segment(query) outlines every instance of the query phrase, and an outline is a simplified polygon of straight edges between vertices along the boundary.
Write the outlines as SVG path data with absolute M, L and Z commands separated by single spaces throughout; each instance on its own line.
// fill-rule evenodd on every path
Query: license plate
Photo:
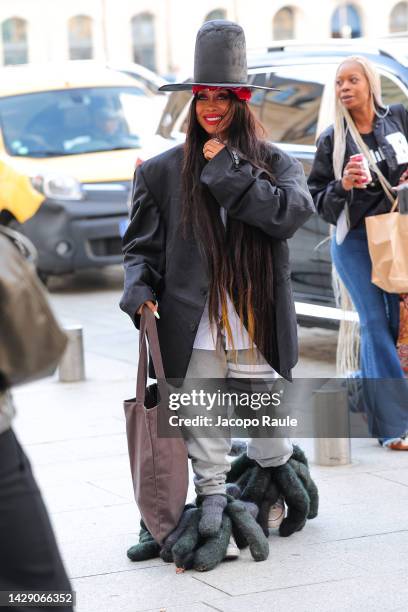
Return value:
M 128 220 L 127 218 L 120 221 L 119 222 L 119 233 L 121 237 L 123 237 L 126 231 L 129 224 L 129 218 Z

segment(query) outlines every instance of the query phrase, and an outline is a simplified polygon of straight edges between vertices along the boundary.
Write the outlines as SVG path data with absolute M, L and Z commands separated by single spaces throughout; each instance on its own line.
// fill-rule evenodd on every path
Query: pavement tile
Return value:
M 335 479 L 339 476 L 350 473 L 373 473 L 387 469 L 394 470 L 405 469 L 407 462 L 407 458 L 404 452 L 391 451 L 380 447 L 374 440 L 368 439 L 364 439 L 364 446 L 358 446 L 359 440 L 352 440 L 352 464 L 345 466 L 328 467 L 315 465 L 312 460 L 312 468 L 318 470 L 318 473 L 328 477 L 331 479 Z
M 119 479 L 131 480 L 129 462 L 127 453 L 123 451 L 123 454 L 101 458 L 90 457 L 79 460 L 70 458 L 69 460 L 56 463 L 43 464 L 40 469 L 36 469 L 37 461 L 35 461 L 34 469 L 36 476 L 42 487 L 58 485 L 62 482 L 67 486 L 72 483 L 102 480 L 108 478 L 114 480 Z M 31 445 L 28 449 L 32 458 L 36 452 L 37 447 Z
M 48 508 L 51 513 L 66 512 L 83 509 L 103 507 L 126 503 L 129 499 L 116 493 L 107 491 L 89 482 L 79 482 L 74 484 L 65 485 L 43 487 L 42 491 L 44 499 Z
M 93 478 L 90 482 L 93 486 L 105 491 L 112 493 L 128 501 L 134 501 L 134 494 L 129 466 L 127 466 L 121 476 L 114 478 Z M 108 476 L 111 476 L 110 472 Z
M 325 513 L 323 509 L 319 517 L 310 522 L 299 535 L 299 545 L 307 545 L 381 534 L 408 530 L 408 518 L 406 508 L 399 506 L 388 509 L 384 506 L 365 504 L 345 506 L 338 508 L 333 507 L 333 512 Z
M 349 612 L 364 610 L 371 612 L 381 612 L 399 609 L 407 611 L 408 586 L 405 573 L 400 573 L 390 578 L 385 582 L 377 576 L 373 577 L 367 576 L 362 581 L 360 577 L 320 582 L 318 575 L 314 584 L 281 589 L 273 589 L 259 593 L 252 593 L 244 596 L 228 597 L 217 599 L 210 602 L 213 607 L 220 612 L 247 612 L 252 609 L 258 612 Z
M 408 529 L 405 531 L 398 531 L 365 537 L 359 537 L 347 540 L 326 543 L 313 546 L 314 552 L 319 554 L 324 558 L 327 556 L 333 556 L 355 566 L 363 568 L 372 574 L 380 574 L 383 578 L 386 574 L 388 581 L 388 575 L 405 570 L 408 577 L 408 557 L 405 553 L 408 549 Z
M 214 612 L 216 609 L 212 604 L 198 603 L 178 606 L 180 605 L 174 605 L 176 606 L 171 605 L 161 609 L 164 612 Z M 158 612 L 157 608 L 151 609 L 142 612 Z
M 162 567 L 164 562 L 158 558 L 142 562 L 133 563 L 127 557 L 126 553 L 127 549 L 138 541 L 138 531 L 112 535 L 107 530 L 92 537 L 87 533 L 83 533 L 82 537 L 63 542 L 64 560 L 69 575 L 71 579 L 101 575 L 126 571 L 130 571 L 153 567 Z
M 320 480 L 328 478 L 331 480 L 345 475 L 357 473 L 371 473 L 388 469 L 404 469 L 407 464 L 407 460 L 406 453 L 393 451 L 382 448 L 375 439 L 367 438 L 355 438 L 351 440 L 351 464 L 339 466 L 322 466 L 315 463 L 315 439 L 303 438 L 295 441 L 302 447 L 308 456 L 311 467 L 313 477 L 319 477 Z
M 54 443 L 58 441 L 72 441 L 78 446 L 84 439 L 84 448 L 86 448 L 87 441 L 92 438 L 115 435 L 122 435 L 125 441 L 124 429 L 126 425 L 119 419 L 112 416 L 101 416 L 97 428 L 95 424 L 97 419 L 90 417 L 85 425 L 78 427 L 79 420 L 73 414 L 71 420 L 66 419 L 66 415 L 62 415 L 58 423 L 44 419 L 44 425 L 40 431 L 36 431 L 31 421 L 26 421 L 23 427 L 19 428 L 20 432 L 27 441 L 25 446 L 38 445 L 44 443 Z
M 107 345 L 105 336 L 92 343 L 89 352 L 93 353 L 92 361 L 87 371 L 87 376 L 93 379 L 104 380 L 106 371 L 113 371 L 109 374 L 109 378 L 118 380 L 127 378 L 132 381 L 136 378 L 137 366 L 138 335 L 130 329 L 130 334 L 126 331 L 126 338 L 120 339 L 115 333 L 110 341 L 111 345 Z
M 53 442 L 34 444 L 25 446 L 26 452 L 38 468 L 41 465 L 61 462 L 80 461 L 86 459 L 93 459 L 98 458 L 103 459 L 110 456 L 114 457 L 118 455 L 123 455 L 127 456 L 127 448 L 125 434 L 118 434 L 97 436 L 80 439 L 64 439 Z
M 101 534 L 108 534 L 112 536 L 131 533 L 139 533 L 140 514 L 135 503 L 124 503 L 111 506 L 62 512 L 52 513 L 52 518 L 54 526 L 60 542 L 71 541 L 75 542 L 78 538 L 78 534 L 84 534 L 84 537 L 93 539 Z
M 378 478 L 375 474 L 367 473 L 355 472 L 347 475 L 337 476 L 335 480 L 336 496 L 334 497 L 329 493 L 333 486 L 333 481 L 329 479 L 316 478 L 320 489 L 323 502 L 329 505 L 350 505 L 348 504 L 358 505 L 377 501 L 381 504 L 389 504 L 389 500 L 380 500 L 386 495 L 392 495 L 399 494 L 402 500 L 408 500 L 408 488 L 397 481 L 382 479 Z
M 204 602 L 209 603 L 214 599 L 220 596 L 220 591 L 198 580 L 190 573 L 176 574 L 173 566 L 165 564 L 159 567 L 142 568 L 123 572 L 77 579 L 73 581 L 74 589 L 77 593 L 77 612 L 138 612 L 165 609 L 170 606 L 182 606 L 186 608 L 195 609 L 191 606 Z
M 320 582 L 348 578 L 360 575 L 364 579 L 367 575 L 365 568 L 356 568 L 344 562 L 334 555 L 325 557 L 311 548 L 292 547 L 292 551 L 282 555 L 281 550 L 275 549 L 271 540 L 270 545 L 270 555 L 267 561 L 256 563 L 251 557 L 249 551 L 245 551 L 238 560 L 222 564 L 215 571 L 198 574 L 199 579 L 207 584 L 220 589 L 232 596 L 243 595 L 271 589 L 280 589 L 294 587 L 315 582 L 317 576 Z
M 408 487 L 408 468 L 399 468 L 397 469 L 390 469 L 371 472 L 371 474 L 379 478 L 380 478 L 398 483 Z

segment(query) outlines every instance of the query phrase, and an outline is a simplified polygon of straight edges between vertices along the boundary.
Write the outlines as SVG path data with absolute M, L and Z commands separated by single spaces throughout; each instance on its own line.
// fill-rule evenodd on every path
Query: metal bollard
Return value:
M 351 463 L 351 448 L 350 437 L 332 437 L 336 432 L 349 433 L 349 417 L 347 391 L 336 388 L 331 388 L 327 385 L 314 393 L 314 407 L 315 429 L 320 435 L 314 439 L 315 462 L 319 465 L 326 466 L 330 466 L 347 465 Z
M 60 382 L 75 382 L 85 380 L 85 367 L 84 358 L 83 335 L 83 330 L 82 326 L 76 325 L 71 325 L 73 326 L 64 327 L 64 331 L 68 337 L 68 343 L 59 365 L 59 378 Z

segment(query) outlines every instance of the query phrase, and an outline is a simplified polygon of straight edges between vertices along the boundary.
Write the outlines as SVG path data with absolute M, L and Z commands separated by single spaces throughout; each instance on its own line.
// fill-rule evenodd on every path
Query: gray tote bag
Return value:
M 139 360 L 137 376 L 136 398 L 124 401 L 128 447 L 135 499 L 144 522 L 155 540 L 160 544 L 177 525 L 184 509 L 188 487 L 188 458 L 187 447 L 178 427 L 172 437 L 159 437 L 158 432 L 158 418 L 160 410 L 167 411 L 169 396 L 165 379 L 155 319 L 153 313 L 144 306 L 141 319 L 139 346 Z M 149 342 L 149 348 L 158 382 L 147 387 L 147 370 L 148 360 L 146 336 Z

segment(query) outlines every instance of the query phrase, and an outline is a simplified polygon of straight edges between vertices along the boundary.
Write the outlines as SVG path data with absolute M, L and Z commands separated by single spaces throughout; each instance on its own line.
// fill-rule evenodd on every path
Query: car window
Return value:
M 29 157 L 43 157 L 119 149 L 141 147 L 141 137 L 146 135 L 147 125 L 146 118 L 150 113 L 150 98 L 146 97 L 141 89 L 136 87 L 96 87 L 34 93 L 0 98 L 0 119 L 6 151 L 11 155 Z
M 383 101 L 385 105 L 402 103 L 407 106 L 408 105 L 408 101 L 406 92 L 402 90 L 401 86 L 393 79 L 381 73 L 381 88 Z
M 317 124 L 322 96 L 326 80 L 326 71 L 324 66 L 282 66 L 264 73 L 259 73 L 253 76 L 253 83 L 258 85 L 277 88 L 281 91 L 258 92 L 251 101 L 257 115 L 266 129 L 269 137 L 272 141 L 293 144 L 313 145 L 315 141 Z
M 187 124 L 186 117 L 187 106 L 192 97 L 191 91 L 176 91 L 169 96 L 161 117 L 157 131 L 157 133 L 165 138 L 170 138 L 178 123 L 180 118 L 182 119 L 182 123 L 177 130 L 185 133 Z

